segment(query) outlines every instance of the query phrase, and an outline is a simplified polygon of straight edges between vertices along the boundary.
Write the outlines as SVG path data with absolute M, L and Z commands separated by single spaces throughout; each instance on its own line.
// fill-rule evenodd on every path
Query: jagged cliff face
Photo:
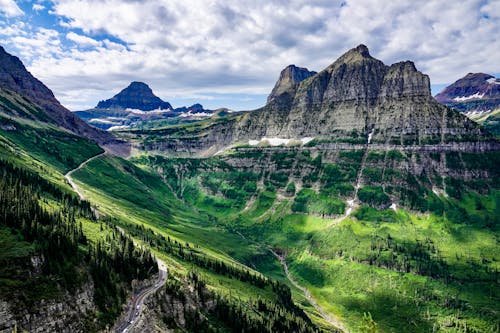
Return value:
M 50 332 L 84 332 L 89 330 L 87 320 L 91 321 L 97 310 L 93 300 L 94 289 L 94 285 L 89 281 L 73 294 L 67 292 L 59 298 L 41 302 L 34 312 L 26 309 L 20 311 L 12 308 L 11 300 L 4 300 L 0 299 L 0 332 L 10 333 L 15 331 L 15 327 L 20 332 L 31 332 L 35 333 Z
M 390 142 L 418 143 L 424 140 L 440 141 L 443 136 L 468 134 L 479 135 L 479 131 L 470 121 L 448 110 L 435 101 L 431 96 L 429 78 L 417 70 L 412 62 L 406 61 L 387 66 L 370 55 L 366 46 L 360 45 L 346 53 L 331 65 L 319 73 L 298 83 L 292 84 L 282 95 L 274 96 L 265 107 L 245 116 L 240 124 L 236 135 L 237 139 L 249 137 L 255 139 L 263 136 L 296 138 L 301 137 L 347 138 L 355 133 L 366 138 L 372 132 L 373 141 Z
M 135 109 L 145 111 L 149 111 L 157 109 L 162 109 L 167 110 L 173 108 L 169 103 L 162 100 L 154 94 L 152 90 L 147 84 L 140 82 L 133 82 L 128 86 L 110 99 L 104 101 L 100 101 L 96 107 L 96 108 L 105 109 L 111 108 L 112 109 Z
M 9 54 L 0 46 L 0 89 L 11 91 L 25 97 L 35 104 L 38 105 L 55 124 L 71 131 L 74 133 L 96 141 L 102 144 L 117 141 L 110 133 L 103 132 L 89 126 L 84 122 L 60 104 L 53 94 L 51 90 L 29 73 L 19 59 Z
M 296 84 L 301 82 L 308 78 L 317 74 L 316 72 L 310 71 L 306 68 L 298 67 L 294 65 L 288 65 L 280 74 L 280 76 L 267 100 L 268 104 L 269 103 L 278 98 L 283 98 L 287 95 L 294 95 L 295 93 Z
M 321 141 L 363 144 L 417 145 L 434 144 L 449 144 L 474 141 L 487 141 L 492 138 L 476 124 L 462 115 L 438 103 L 431 95 L 429 77 L 417 70 L 412 62 L 406 61 L 388 66 L 371 56 L 366 46 L 361 45 L 348 51 L 332 64 L 317 74 L 291 65 L 283 71 L 265 106 L 257 110 L 223 119 L 214 119 L 188 129 L 184 127 L 158 131 L 140 132 L 130 135 L 140 149 L 203 156 L 214 154 L 233 144 L 248 144 L 250 140 L 259 140 L 263 138 L 275 138 L 290 139 L 315 138 Z

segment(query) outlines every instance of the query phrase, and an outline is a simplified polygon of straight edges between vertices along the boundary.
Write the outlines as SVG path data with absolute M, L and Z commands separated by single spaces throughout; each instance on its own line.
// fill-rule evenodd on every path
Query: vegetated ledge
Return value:
M 475 152 L 500 151 L 500 142 L 494 141 L 490 141 L 488 142 L 471 142 L 449 143 L 428 144 L 420 145 L 410 145 L 380 144 L 376 143 L 370 144 L 330 143 L 321 143 L 311 146 L 310 145 L 286 147 L 288 146 L 270 146 L 264 147 L 240 146 L 233 148 L 235 151 L 244 150 L 288 150 L 290 151 L 297 150 L 363 150 L 369 148 L 370 150 L 391 151 L 397 150 L 398 151 L 434 152 L 448 151 L 465 152 Z

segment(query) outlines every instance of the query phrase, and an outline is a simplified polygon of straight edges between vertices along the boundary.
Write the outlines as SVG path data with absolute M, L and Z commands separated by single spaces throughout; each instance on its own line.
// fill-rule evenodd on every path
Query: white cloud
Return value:
M 39 11 L 45 9 L 45 6 L 44 6 L 40 4 L 33 4 L 32 9 L 35 11 Z
M 458 7 L 439 0 L 420 2 L 405 0 L 389 2 L 382 0 L 288 0 L 269 0 L 265 2 L 246 0 L 231 2 L 220 0 L 144 0 L 55 0 L 45 6 L 60 20 L 63 32 L 53 37 L 42 34 L 37 30 L 29 35 L 18 35 L 10 39 L 20 50 L 31 71 L 51 87 L 64 103 L 75 104 L 72 98 L 79 96 L 78 105 L 82 105 L 87 97 L 88 107 L 95 104 L 94 96 L 108 97 L 125 86 L 130 80 L 141 80 L 149 83 L 160 96 L 168 100 L 169 96 L 208 96 L 216 94 L 268 94 L 283 67 L 292 63 L 320 71 L 347 50 L 361 43 L 367 44 L 374 56 L 388 63 L 409 59 L 415 61 L 418 69 L 430 75 L 432 83 L 446 83 L 454 81 L 468 72 L 479 71 L 499 74 L 500 66 L 497 55 L 500 48 L 500 2 L 491 0 L 462 0 Z M 94 91 L 78 95 L 81 89 Z M 62 40 L 62 44 L 55 44 L 56 39 Z
M 18 6 L 15 2 L 14 0 L 0 0 L 0 10 L 5 16 L 10 17 L 14 17 L 23 15 L 24 13 Z
M 80 35 L 73 32 L 70 32 L 66 34 L 66 38 L 74 42 L 83 47 L 95 47 L 100 46 L 103 44 L 102 43 L 92 38 L 85 36 Z
M 4 36 L 8 37 L 9 36 L 16 36 L 25 35 L 27 34 L 26 29 L 25 31 L 27 25 L 24 22 L 20 21 L 18 22 L 11 23 L 7 24 L 4 24 L 0 25 L 0 36 L 4 37 Z

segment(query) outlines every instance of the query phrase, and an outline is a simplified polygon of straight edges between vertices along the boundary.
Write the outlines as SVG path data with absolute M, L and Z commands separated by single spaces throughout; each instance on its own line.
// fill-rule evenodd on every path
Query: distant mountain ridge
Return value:
M 447 87 L 441 92 L 435 96 L 437 101 L 461 112 L 470 113 L 479 113 L 491 111 L 500 108 L 500 79 L 488 74 L 482 73 L 468 73 L 468 74 Z
M 468 74 L 447 87 L 441 92 L 435 96 L 436 100 L 447 106 L 463 113 L 473 120 L 479 123 L 485 128 L 498 137 L 500 133 L 500 79 L 488 74 L 482 73 L 468 73 Z
M 435 96 L 436 100 L 442 103 L 450 103 L 463 102 L 468 100 L 500 98 L 500 80 L 491 75 L 483 73 L 468 73 L 468 74 L 447 87 L 441 92 Z
M 125 88 L 111 98 L 106 100 L 100 101 L 95 108 L 87 110 L 73 112 L 79 117 L 90 125 L 103 130 L 110 130 L 125 129 L 142 125 L 149 125 L 164 121 L 188 121 L 207 118 L 213 115 L 214 111 L 205 109 L 201 104 L 197 103 L 190 106 L 185 106 L 177 108 L 173 108 L 169 102 L 164 101 L 153 93 L 152 89 L 144 82 L 133 81 Z
M 432 97 L 429 77 L 417 70 L 413 62 L 404 61 L 389 65 L 372 57 L 366 45 L 359 45 L 345 53 L 330 65 L 318 73 L 311 72 L 304 68 L 289 66 L 283 70 L 265 106 L 253 111 L 231 115 L 223 119 L 215 119 L 208 125 L 183 132 L 174 128 L 141 145 L 141 149 L 186 153 L 190 155 L 209 156 L 223 151 L 233 145 L 255 145 L 261 143 L 274 145 L 296 143 L 324 146 L 347 145 L 364 145 L 368 144 L 403 149 L 410 146 L 425 149 L 453 149 L 449 147 L 470 147 L 464 142 L 490 142 L 492 136 L 478 125 L 463 115 L 440 104 Z M 497 147 L 499 143 L 492 143 L 491 147 Z

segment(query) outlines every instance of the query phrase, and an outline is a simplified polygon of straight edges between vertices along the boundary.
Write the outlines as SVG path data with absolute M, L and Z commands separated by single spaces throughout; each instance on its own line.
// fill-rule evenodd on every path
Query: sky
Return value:
M 227 107 L 234 110 L 249 110 L 262 106 L 283 68 L 292 63 L 319 72 L 346 51 L 360 44 L 367 45 L 372 55 L 387 64 L 412 59 L 419 70 L 429 75 L 434 93 L 470 72 L 500 73 L 500 0 L 463 0 L 459 2 L 438 0 L 345 0 L 141 0 L 41 0 L 29 1 L 0 0 L 0 44 L 10 53 L 19 57 L 31 73 L 51 88 L 60 102 L 71 110 L 82 110 L 95 106 L 99 100 L 110 98 L 133 81 L 142 81 L 150 85 L 156 95 L 178 107 L 199 102 L 207 108 Z

